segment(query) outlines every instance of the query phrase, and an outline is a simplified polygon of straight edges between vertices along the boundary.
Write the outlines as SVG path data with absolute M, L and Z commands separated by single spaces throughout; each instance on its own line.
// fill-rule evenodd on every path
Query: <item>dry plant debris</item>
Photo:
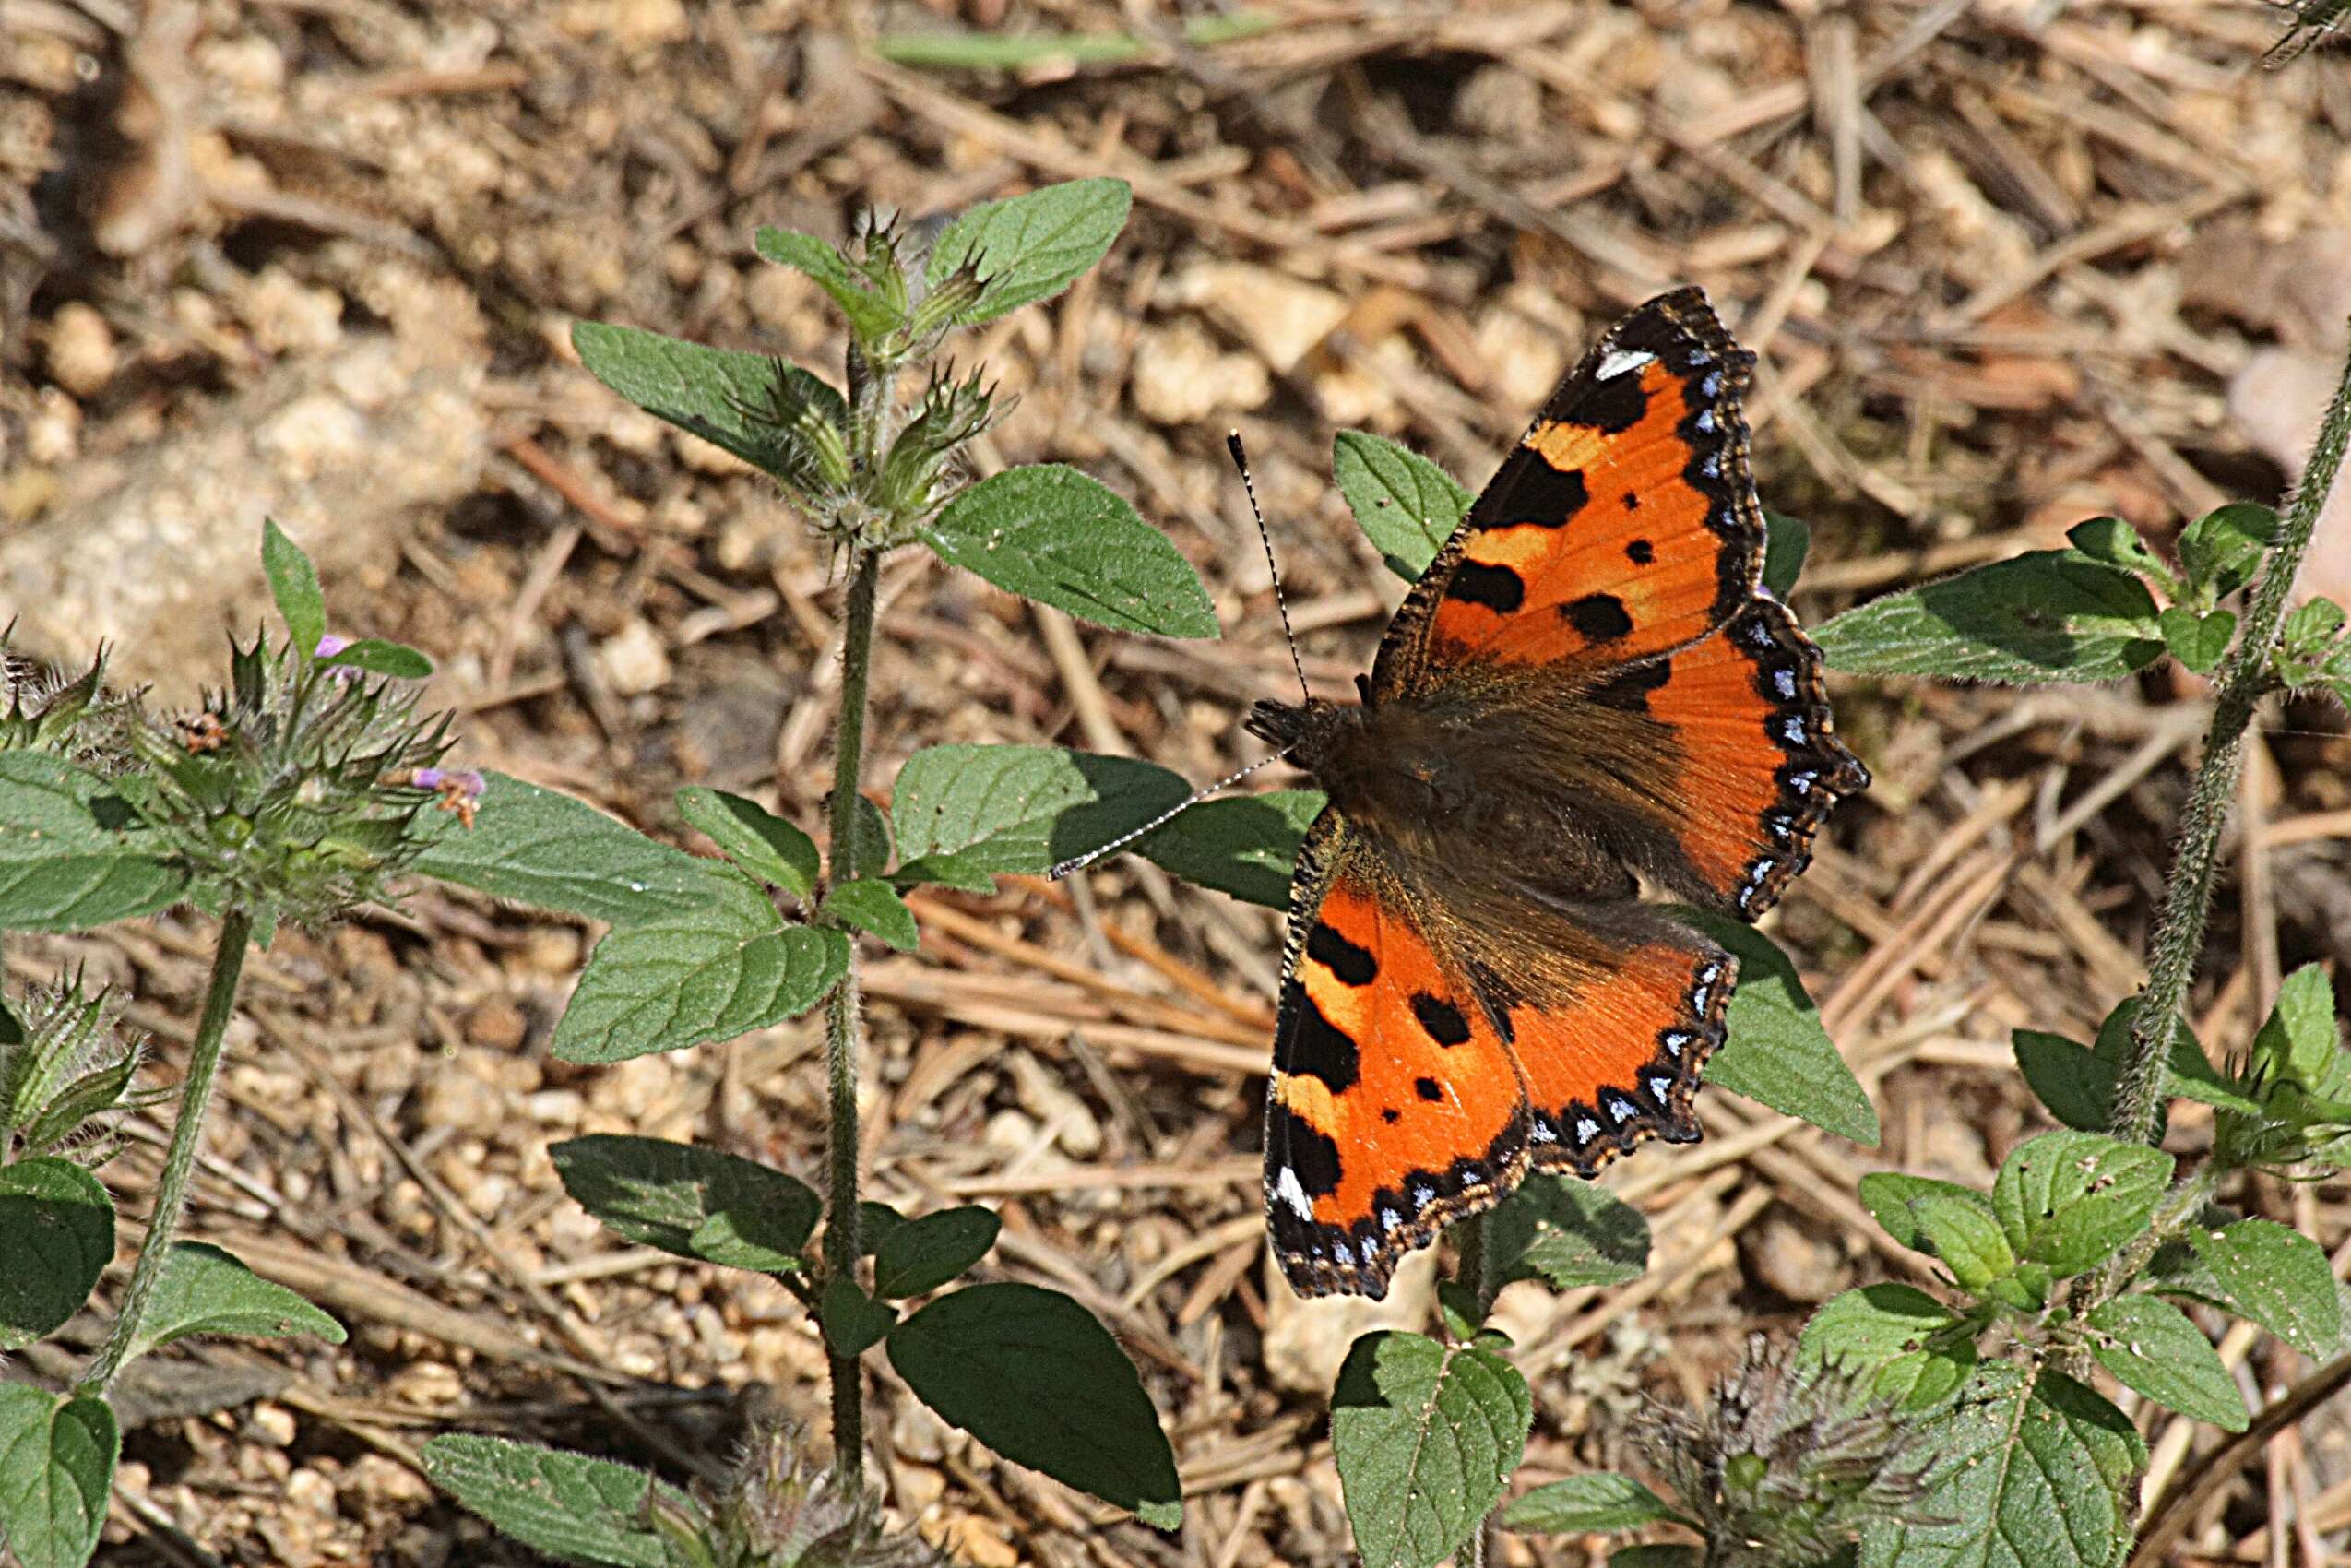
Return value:
M 985 355 L 1024 403 L 991 458 L 1072 462 L 1129 494 L 1207 574 L 1228 639 L 1213 650 L 1086 633 L 967 580 L 925 583 L 919 613 L 891 612 L 929 558 L 885 573 L 880 742 L 1057 740 L 1213 776 L 1238 761 L 1236 711 L 1288 676 L 1223 433 L 1247 435 L 1313 678 L 1350 674 L 1396 595 L 1328 483 L 1330 434 L 1353 424 L 1401 438 L 1475 482 L 1594 327 L 1668 281 L 1703 282 L 1763 362 L 1757 466 L 1769 504 L 1812 525 L 1806 611 L 2057 539 L 2101 511 L 2162 534 L 2230 493 L 2272 493 L 2309 433 L 2292 367 L 2333 353 L 2351 281 L 2351 65 L 2323 47 L 2274 74 L 2252 68 L 2280 24 L 2261 0 L 1922 0 L 1276 6 L 1208 42 L 1138 9 L 1071 3 L 739 4 L 0 0 L 0 609 L 61 654 L 109 636 L 120 675 L 174 689 L 253 595 L 246 540 L 265 511 L 317 542 L 343 618 L 433 651 L 478 764 L 575 791 L 657 831 L 681 782 L 746 790 L 816 826 L 837 607 L 824 558 L 742 465 L 604 397 L 568 356 L 567 327 L 586 315 L 822 363 L 840 352 L 811 284 L 751 255 L 760 221 L 837 236 L 866 203 L 939 213 L 1047 180 L 1112 172 L 1134 183 L 1138 216 L 1106 266 L 1051 311 L 1007 318 Z M 106 1562 L 519 1562 L 421 1481 L 415 1446 L 455 1424 L 707 1470 L 758 1404 L 812 1420 L 820 1346 L 777 1286 L 623 1249 L 560 1194 L 548 1142 L 600 1130 L 704 1139 L 814 1173 L 823 1127 L 811 1020 L 719 1048 L 586 1071 L 544 1051 L 588 932 L 436 897 L 256 959 L 250 1026 L 286 1049 L 234 1065 L 193 1226 L 346 1316 L 350 1345 L 305 1354 L 197 1345 L 146 1383 Z M 1255 1119 L 1278 942 L 1271 920 L 1134 869 L 1080 887 L 930 897 L 925 961 L 876 964 L 875 1195 L 998 1205 L 1007 1268 L 1076 1292 L 1117 1324 L 1170 1411 L 1194 1523 L 1166 1541 L 992 1461 L 885 1386 L 878 1422 L 891 1506 L 968 1563 L 1330 1562 L 1347 1538 L 1318 1411 L 1342 1331 L 1288 1300 L 1263 1269 Z M 1846 690 L 1839 715 L 1879 776 L 1777 921 L 1887 1121 L 1882 1163 L 1979 1182 L 2033 1122 L 2004 1043 L 2011 1025 L 2088 1028 L 2131 987 L 2203 695 L 2188 680 L 2054 698 L 1925 686 Z M 1611 1173 L 1656 1227 L 1658 1265 L 1631 1289 L 1556 1298 L 1520 1286 L 1503 1320 L 1541 1367 L 1532 1479 L 1619 1460 L 1641 1389 L 1701 1386 L 1743 1343 L 1853 1281 L 1877 1233 L 1849 1200 L 1858 1152 L 1715 1098 L 1705 1142 Z M 2298 705 L 2260 736 L 2196 1015 L 2208 1045 L 2239 1046 L 2294 964 L 2351 958 L 2351 756 L 2338 712 Z M 2191 1524 L 2197 1554 L 2266 1562 L 2351 1526 L 2351 1432 L 2321 1408 Z M 133 993 L 167 1070 L 203 983 L 199 947 L 169 919 L 98 941 L 11 944 L 12 974 L 73 959 Z M 2295 1189 L 2288 1218 L 2351 1260 L 2342 1184 Z M 160 1143 L 138 1123 L 118 1172 L 136 1213 Z M 2154 1490 L 2191 1457 L 2157 1420 Z M 2331 591 L 2351 576 L 2338 506 Z

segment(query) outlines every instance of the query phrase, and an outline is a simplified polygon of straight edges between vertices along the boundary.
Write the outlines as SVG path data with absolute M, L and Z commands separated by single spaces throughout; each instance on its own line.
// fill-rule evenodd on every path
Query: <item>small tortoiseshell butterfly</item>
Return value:
M 1656 298 L 1616 325 L 1567 377 L 1400 608 L 1353 705 L 1257 703 L 1247 726 L 1312 774 L 1329 798 L 1298 859 L 1265 1132 L 1265 1191 L 1272 1240 L 1285 1275 L 1301 1294 L 1383 1294 L 1395 1264 L 1451 1223 L 1500 1203 L 1531 1169 L 1588 1175 L 1649 1136 L 1687 1143 L 1700 1136 L 1691 1105 L 1704 1063 L 1721 1039 L 1735 962 L 1721 947 L 1639 898 L 1639 879 L 1706 909 L 1757 918 L 1805 866 L 1815 830 L 1837 799 L 1866 788 L 1868 771 L 1834 736 L 1816 649 L 1760 583 L 1765 536 L 1740 402 L 1753 363 L 1694 288 Z

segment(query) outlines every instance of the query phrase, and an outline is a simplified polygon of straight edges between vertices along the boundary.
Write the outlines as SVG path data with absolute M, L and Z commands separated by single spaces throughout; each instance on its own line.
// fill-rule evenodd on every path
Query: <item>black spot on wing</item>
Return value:
M 1429 1037 L 1442 1047 L 1451 1048 L 1467 1042 L 1471 1032 L 1467 1019 L 1457 1006 L 1429 992 L 1415 992 L 1409 1004 L 1416 1018 Z
M 1648 712 L 1647 700 L 1650 694 L 1663 687 L 1671 678 L 1670 660 L 1659 658 L 1630 665 L 1593 690 L 1591 700 L 1621 710 L 1645 714 Z
M 1645 538 L 1633 540 L 1624 547 L 1627 559 L 1635 564 L 1644 565 L 1652 564 L 1656 557 L 1653 542 Z M 1635 505 L 1633 498 L 1629 493 L 1625 499 L 1628 507 Z
M 1632 632 L 1633 622 L 1621 599 L 1606 593 L 1594 593 L 1561 605 L 1559 612 L 1586 641 L 1596 643 L 1613 641 Z
M 1360 1058 L 1355 1039 L 1329 1022 L 1302 987 L 1295 987 L 1295 1023 L 1288 1047 L 1277 1065 L 1282 1071 L 1315 1076 L 1335 1094 L 1345 1093 L 1360 1080 Z
M 1419 1098 L 1425 1101 L 1435 1102 L 1444 1099 L 1444 1092 L 1438 1081 L 1431 1077 L 1421 1076 L 1415 1079 L 1415 1089 Z
M 1624 374 L 1593 384 L 1565 414 L 1565 422 L 1589 427 L 1608 434 L 1619 434 L 1637 424 L 1646 412 L 1648 398 L 1636 374 Z
M 1641 504 L 1638 495 L 1634 492 L 1628 490 L 1621 498 L 1621 504 L 1624 509 L 1630 512 L 1639 510 Z M 1646 541 L 1639 541 L 1645 546 Z
M 1369 950 L 1353 943 L 1327 923 L 1318 921 L 1311 931 L 1305 948 L 1307 956 L 1326 968 L 1346 985 L 1356 988 L 1370 984 L 1378 975 L 1377 962 Z
M 1582 470 L 1557 468 L 1536 453 L 1534 461 L 1526 463 L 1517 482 L 1512 487 L 1507 503 L 1507 515 L 1497 519 L 1498 526 L 1535 526 L 1553 529 L 1566 525 L 1588 503 L 1589 493 Z
M 1464 559 L 1456 569 L 1444 597 L 1477 604 L 1502 615 L 1514 612 L 1523 605 L 1526 592 L 1523 579 L 1512 568 Z
M 1302 1190 L 1311 1197 L 1324 1197 L 1336 1191 L 1340 1177 L 1340 1158 L 1336 1142 L 1276 1100 L 1267 1107 L 1267 1148 L 1275 1162 L 1295 1174 Z M 1287 1213 L 1286 1206 L 1276 1205 L 1271 1211 L 1278 1217 Z
M 1398 1110 L 1392 1108 L 1383 1108 L 1381 1114 L 1384 1123 L 1394 1124 L 1399 1122 L 1401 1113 Z

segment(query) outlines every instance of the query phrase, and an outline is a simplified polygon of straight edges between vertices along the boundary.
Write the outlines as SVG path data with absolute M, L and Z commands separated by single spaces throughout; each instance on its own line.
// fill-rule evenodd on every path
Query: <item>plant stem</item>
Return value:
M 2162 1092 L 2168 1052 L 2199 955 L 2212 896 L 2220 837 L 2240 773 L 2243 739 L 2259 700 L 2271 687 L 2270 662 L 2292 586 L 2351 439 L 2351 358 L 2347 362 L 2274 548 L 2245 612 L 2241 633 L 2223 673 L 2200 768 L 2182 818 L 2179 844 L 2150 949 L 2149 974 L 2131 1028 L 2131 1051 L 2119 1080 L 2111 1131 L 2116 1137 L 2132 1143 L 2159 1142 L 2167 1099 Z
M 826 1014 L 830 1181 L 825 1257 L 831 1274 L 849 1277 L 861 1255 L 858 1196 L 860 1143 L 857 1097 L 861 1050 L 861 1012 L 856 947 L 852 937 L 847 970 L 828 1000 Z M 857 813 L 864 722 L 877 597 L 879 552 L 861 547 L 853 558 L 846 607 L 839 718 L 836 733 L 836 773 L 831 800 L 830 881 L 835 885 L 856 878 Z M 836 1473 L 852 1490 L 861 1484 L 862 1440 L 861 1383 L 858 1358 L 828 1351 Z
M 194 1039 L 172 1132 L 141 1252 L 113 1330 L 77 1391 L 85 1395 L 101 1394 L 128 1360 L 184 1212 L 187 1191 L 201 1144 L 203 1129 L 254 924 L 249 915 L 232 910 L 222 921 L 207 997 Z

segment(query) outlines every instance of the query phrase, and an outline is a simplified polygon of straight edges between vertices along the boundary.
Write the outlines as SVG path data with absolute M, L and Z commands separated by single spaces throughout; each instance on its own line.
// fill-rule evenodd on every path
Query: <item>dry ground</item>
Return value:
M 2274 498 L 2307 434 L 2351 297 L 2351 64 L 2336 53 L 2260 73 L 2278 18 L 2260 0 L 2001 0 L 1276 5 L 1235 40 L 1190 44 L 1161 7 L 968 0 L 860 11 L 684 0 L 0 0 L 0 615 L 59 655 L 116 637 L 122 672 L 184 702 L 229 620 L 258 613 L 253 543 L 265 511 L 320 552 L 338 624 L 429 649 L 474 762 L 579 793 L 656 833 L 684 837 L 668 802 L 688 781 L 763 793 L 818 826 L 838 600 L 823 561 L 756 476 L 602 394 L 568 356 L 569 323 L 594 316 L 835 368 L 842 341 L 813 288 L 751 255 L 760 222 L 837 236 L 869 202 L 922 215 L 1082 173 L 1133 181 L 1134 221 L 1097 275 L 964 347 L 1024 399 L 983 460 L 1075 462 L 1130 496 L 1205 570 L 1229 636 L 1216 647 L 1097 635 L 908 554 L 886 572 L 873 787 L 920 744 L 994 738 L 1133 752 L 1205 778 L 1236 755 L 1237 711 L 1288 677 L 1223 432 L 1248 435 L 1312 676 L 1342 688 L 1397 595 L 1327 482 L 1332 432 L 1359 424 L 1409 441 L 1474 482 L 1589 334 L 1666 282 L 1702 281 L 1765 364 L 1753 410 L 1766 500 L 1812 524 L 1803 613 L 2057 537 L 2104 510 L 2163 534 L 2225 496 Z M 822 1123 L 812 1025 L 601 1071 L 558 1063 L 544 1047 L 593 931 L 435 894 L 258 958 L 192 1228 L 327 1303 L 353 1330 L 340 1351 L 208 1343 L 151 1364 L 104 1562 L 522 1562 L 428 1491 L 415 1446 L 457 1428 L 583 1445 L 683 1476 L 725 1456 L 752 1404 L 816 1416 L 819 1348 L 780 1289 L 620 1246 L 561 1195 L 545 1146 L 586 1130 L 697 1138 L 813 1173 Z M 1320 1418 L 1341 1327 L 1288 1301 L 1263 1267 L 1255 1112 L 1278 941 L 1270 917 L 1121 866 L 1076 886 L 931 898 L 922 955 L 877 962 L 868 1158 L 880 1194 L 914 1206 L 982 1198 L 1007 1221 L 994 1269 L 1076 1289 L 1109 1315 L 1146 1370 L 1194 1495 L 1183 1535 L 1162 1538 L 970 1449 L 884 1381 L 874 1428 L 891 1503 L 970 1562 L 1237 1565 L 1339 1561 L 1346 1538 Z M 1895 683 L 1841 686 L 1838 717 L 1877 774 L 1775 921 L 1885 1117 L 1884 1147 L 1861 1151 L 1711 1096 L 1704 1146 L 1649 1153 L 1611 1173 L 1656 1226 L 1657 1265 L 1630 1289 L 1504 1302 L 1539 1389 L 1531 1477 L 1617 1461 L 1636 1396 L 1698 1388 L 1751 1328 L 1785 1330 L 1845 1285 L 1912 1272 L 1849 1195 L 1880 1165 L 1978 1182 L 2037 1120 L 2012 1070 L 2010 1028 L 2085 1032 L 2132 984 L 2203 695 L 2169 678 L 2041 696 Z M 2351 957 L 2351 795 L 2339 712 L 2274 713 L 2255 754 L 2195 1010 L 2207 1043 L 2240 1045 L 2285 966 Z M 2282 1439 L 2191 1540 L 2213 1560 L 2301 1561 L 2351 1526 L 2351 1449 L 2333 1411 Z M 10 944 L 15 980 L 69 959 L 129 990 L 172 1076 L 210 932 L 168 918 L 81 940 Z M 912 60 L 906 41 L 976 27 L 1021 35 L 1139 30 L 1129 59 L 980 69 Z M 2351 1261 L 2344 1188 L 2333 1183 L 2244 1194 Z M 137 1214 L 160 1147 L 152 1125 L 110 1173 Z M 2207 1443 L 2145 1411 L 2162 1485 Z M 2244 1379 L 2274 1390 L 2308 1369 L 2230 1337 Z

